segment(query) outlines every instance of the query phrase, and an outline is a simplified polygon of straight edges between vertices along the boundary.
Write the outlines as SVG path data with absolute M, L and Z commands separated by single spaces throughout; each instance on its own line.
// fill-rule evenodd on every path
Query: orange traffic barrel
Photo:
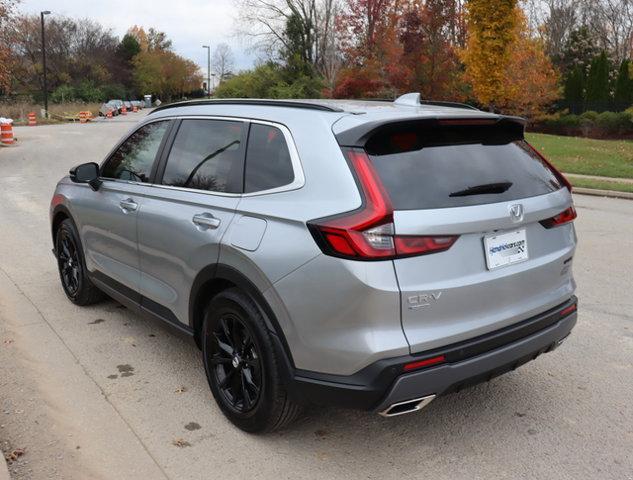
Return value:
M 121 113 L 122 115 L 126 115 L 127 113 L 127 109 L 125 105 L 123 105 L 121 109 Z
M 87 112 L 83 111 L 80 111 L 79 114 L 80 123 L 86 123 L 87 121 Z
M 36 121 L 36 116 L 35 112 L 31 112 L 27 114 L 28 118 L 28 125 L 31 126 L 36 126 L 37 122 Z
M 15 140 L 14 139 L 12 127 L 12 120 L 4 122 L 0 124 L 0 143 L 7 145 L 13 144 Z
M 112 110 L 108 110 L 106 114 L 106 118 L 111 118 L 113 117 Z

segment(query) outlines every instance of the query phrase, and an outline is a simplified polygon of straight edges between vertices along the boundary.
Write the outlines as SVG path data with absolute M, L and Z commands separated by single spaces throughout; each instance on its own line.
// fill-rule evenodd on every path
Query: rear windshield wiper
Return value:
M 513 184 L 512 182 L 501 182 L 499 183 L 493 183 L 478 185 L 466 188 L 466 189 L 450 193 L 448 197 L 458 197 L 474 195 L 489 194 L 499 194 L 503 193 L 509 189 Z

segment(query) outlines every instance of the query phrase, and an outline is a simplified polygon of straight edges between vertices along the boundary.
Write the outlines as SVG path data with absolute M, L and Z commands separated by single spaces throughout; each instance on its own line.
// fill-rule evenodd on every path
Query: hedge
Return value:
M 588 111 L 579 115 L 571 114 L 560 114 L 547 115 L 533 121 L 529 130 L 538 132 L 565 135 L 582 136 L 596 138 L 633 137 L 633 109 L 629 109 L 623 112 L 613 112 L 609 111 L 598 113 L 594 111 Z

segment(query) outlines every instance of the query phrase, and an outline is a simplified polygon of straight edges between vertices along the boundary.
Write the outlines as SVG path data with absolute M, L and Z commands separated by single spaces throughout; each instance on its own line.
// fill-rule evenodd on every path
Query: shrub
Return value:
M 633 130 L 633 124 L 631 114 L 627 112 L 602 112 L 596 117 L 595 124 L 597 128 L 607 134 L 621 134 L 625 132 Z
M 50 97 L 52 103 L 60 103 L 71 102 L 75 100 L 75 90 L 72 86 L 68 85 L 61 85 L 54 90 Z
M 590 121 L 594 123 L 599 114 L 597 112 L 593 111 L 590 110 L 585 112 L 580 115 L 581 119 L 589 120 Z
M 77 98 L 85 102 L 100 102 L 104 100 L 104 94 L 102 90 L 98 87 L 91 81 L 83 81 L 76 87 L 75 91 Z
M 124 86 L 120 84 L 106 84 L 108 85 L 103 85 L 100 89 L 102 93 L 104 101 L 115 99 L 126 99 L 126 90 Z

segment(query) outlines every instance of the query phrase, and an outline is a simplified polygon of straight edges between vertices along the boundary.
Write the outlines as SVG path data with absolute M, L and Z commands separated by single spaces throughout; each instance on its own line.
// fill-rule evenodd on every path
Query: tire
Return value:
M 300 413 L 300 406 L 290 399 L 281 379 L 278 359 L 268 329 L 260 311 L 252 299 L 239 289 L 231 288 L 220 293 L 210 302 L 205 311 L 201 335 L 203 360 L 209 386 L 218 405 L 226 417 L 239 428 L 250 433 L 270 432 L 282 428 L 296 419 Z
M 88 277 L 82 246 L 74 223 L 69 219 L 65 219 L 60 225 L 56 232 L 55 243 L 55 253 L 57 258 L 58 268 L 63 289 L 67 297 L 76 305 L 85 306 L 99 302 L 105 298 L 105 294 L 101 291 L 92 283 Z

